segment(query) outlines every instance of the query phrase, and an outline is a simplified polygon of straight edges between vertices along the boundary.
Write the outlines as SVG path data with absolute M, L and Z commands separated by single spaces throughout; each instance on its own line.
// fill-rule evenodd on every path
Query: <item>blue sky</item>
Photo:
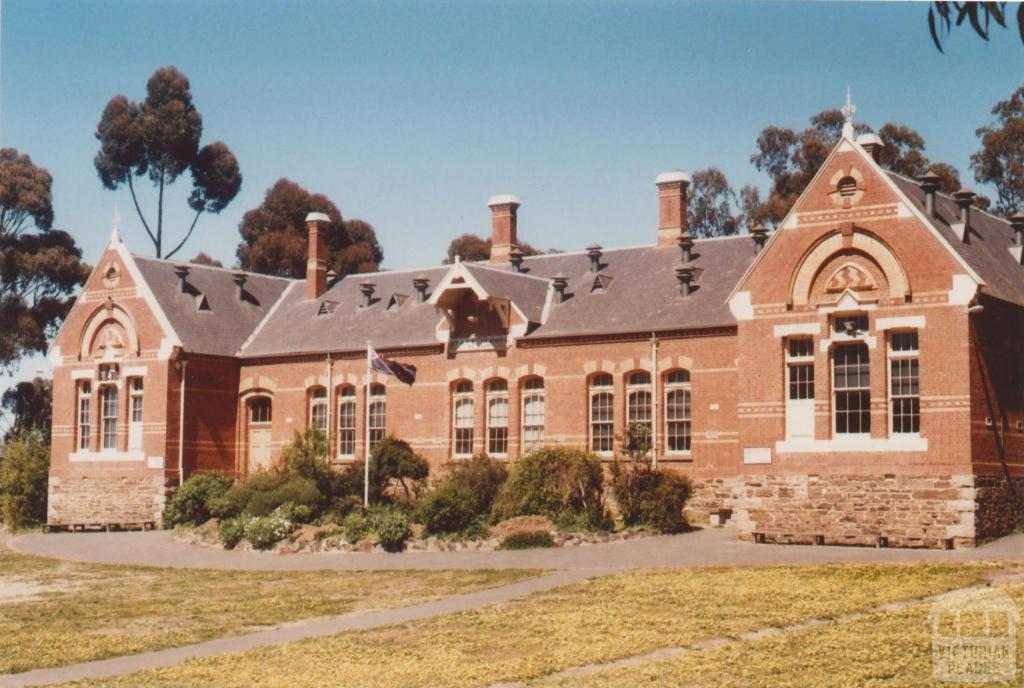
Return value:
M 242 192 L 220 216 L 204 216 L 181 258 L 203 250 L 230 265 L 234 260 L 238 221 L 282 175 L 334 199 L 345 216 L 371 221 L 385 250 L 384 267 L 398 269 L 439 262 L 450 239 L 459 233 L 489 231 L 488 196 L 512 192 L 521 198 L 519 237 L 537 246 L 576 250 L 593 241 L 609 246 L 652 242 L 657 227 L 654 176 L 667 169 L 718 166 L 735 186 L 768 181 L 748 163 L 759 131 L 769 123 L 802 128 L 811 114 L 842 104 L 847 84 L 853 89 L 858 119 L 876 126 L 888 120 L 910 124 L 926 138 L 929 157 L 958 166 L 966 183 L 969 156 L 978 146 L 973 130 L 989 121 L 989 108 L 1024 82 L 1024 49 L 1013 31 L 998 31 L 988 45 L 963 29 L 949 37 L 944 55 L 935 50 L 927 31 L 925 3 L 399 2 L 61 2 L 5 0 L 0 17 L 0 143 L 27 153 L 54 175 L 55 226 L 72 232 L 91 261 L 109 237 L 114 204 L 120 205 L 124 238 L 135 253 L 152 252 L 126 193 L 103 190 L 91 162 L 98 148 L 93 134 L 104 104 L 117 93 L 141 100 L 147 78 L 159 66 L 174 64 L 190 77 L 196 105 L 204 117 L 204 142 L 223 139 L 238 155 L 244 178 Z M 190 218 L 185 203 L 190 182 L 185 176 L 171 192 L 166 217 L 171 238 L 183 232 Z M 18 376 L 30 375 L 44 363 L 33 359 Z M 156 197 L 147 188 L 142 201 L 151 208 Z

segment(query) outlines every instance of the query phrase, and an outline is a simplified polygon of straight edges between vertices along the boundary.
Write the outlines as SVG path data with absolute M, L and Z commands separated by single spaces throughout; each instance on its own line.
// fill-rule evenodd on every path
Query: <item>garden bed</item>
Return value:
M 406 542 L 405 551 L 433 552 L 475 551 L 497 551 L 507 535 L 504 531 L 523 532 L 548 532 L 555 547 L 570 547 L 640 539 L 661 534 L 646 527 L 630 528 L 613 532 L 570 532 L 553 529 L 515 529 L 501 528 L 506 524 L 499 524 L 488 537 L 413 537 Z M 353 544 L 346 540 L 341 528 L 335 525 L 318 526 L 306 525 L 296 530 L 268 551 L 284 554 L 318 552 L 346 552 L 385 553 L 383 546 L 372 537 Z M 175 539 L 192 545 L 223 547 L 217 532 L 218 519 L 213 519 L 198 528 L 179 528 L 174 531 Z M 234 549 L 240 551 L 259 551 L 243 539 Z

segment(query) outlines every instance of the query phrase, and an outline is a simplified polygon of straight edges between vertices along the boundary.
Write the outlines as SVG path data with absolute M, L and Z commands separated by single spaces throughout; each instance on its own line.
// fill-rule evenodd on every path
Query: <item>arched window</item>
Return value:
M 459 381 L 453 386 L 453 455 L 457 457 L 468 457 L 472 455 L 473 447 L 474 421 L 474 402 L 472 381 Z
M 487 384 L 487 455 L 502 458 L 508 455 L 508 423 L 509 409 L 508 390 L 507 381 L 503 379 L 494 379 Z
M 250 425 L 265 425 L 270 424 L 272 417 L 271 413 L 272 409 L 270 398 L 261 396 L 253 399 L 249 402 L 249 421 Z
M 118 388 L 113 385 L 107 385 L 101 388 L 102 449 L 117 449 L 118 398 Z
M 610 454 L 614 448 L 614 402 L 613 377 L 605 372 L 592 377 L 589 384 L 590 426 L 590 450 L 599 454 Z
M 82 380 L 78 386 L 78 449 L 82 451 L 89 451 L 91 447 L 92 391 L 92 383 L 88 380 Z
M 384 439 L 386 432 L 386 389 L 384 385 L 377 383 L 370 385 L 370 400 L 368 408 L 369 444 L 371 450 L 376 443 Z
M 545 415 L 545 391 L 543 378 L 537 377 L 531 377 L 524 382 L 523 387 L 522 409 L 523 427 L 522 431 L 524 452 L 543 445 L 544 439 Z
M 355 388 L 349 385 L 341 388 L 338 397 L 338 455 L 343 458 L 354 458 L 355 452 L 356 428 L 356 409 Z
M 309 391 L 309 427 L 319 430 L 326 433 L 328 424 L 328 409 L 327 390 L 323 387 L 315 387 Z
M 691 452 L 691 389 L 689 372 L 685 370 L 676 370 L 668 373 L 665 377 L 665 387 L 664 420 L 666 436 L 666 448 L 668 454 L 683 454 Z
M 626 412 L 626 424 L 645 429 L 648 445 L 653 437 L 652 394 L 652 384 L 650 372 L 644 371 L 638 371 L 627 376 L 626 385 L 626 395 L 627 399 Z

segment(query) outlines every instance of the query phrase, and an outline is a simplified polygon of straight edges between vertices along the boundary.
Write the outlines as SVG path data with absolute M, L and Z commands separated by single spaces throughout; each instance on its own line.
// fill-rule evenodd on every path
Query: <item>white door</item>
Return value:
M 249 470 L 252 471 L 264 470 L 270 467 L 271 461 L 271 429 L 251 429 L 249 433 Z
M 788 376 L 786 408 L 786 439 L 814 439 L 814 373 L 813 364 L 797 364 L 788 366 Z

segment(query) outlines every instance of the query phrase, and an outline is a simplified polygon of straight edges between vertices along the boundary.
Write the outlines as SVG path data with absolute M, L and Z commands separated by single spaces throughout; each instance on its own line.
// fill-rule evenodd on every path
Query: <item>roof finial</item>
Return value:
M 115 202 L 114 214 L 112 220 L 113 227 L 111 235 L 111 241 L 117 243 L 121 243 L 120 226 L 121 219 L 117 205 Z
M 856 111 L 856 107 L 853 105 L 851 91 L 848 85 L 846 95 L 846 101 L 842 111 L 844 118 L 844 122 L 842 136 L 850 140 L 854 140 L 854 136 L 853 115 Z

